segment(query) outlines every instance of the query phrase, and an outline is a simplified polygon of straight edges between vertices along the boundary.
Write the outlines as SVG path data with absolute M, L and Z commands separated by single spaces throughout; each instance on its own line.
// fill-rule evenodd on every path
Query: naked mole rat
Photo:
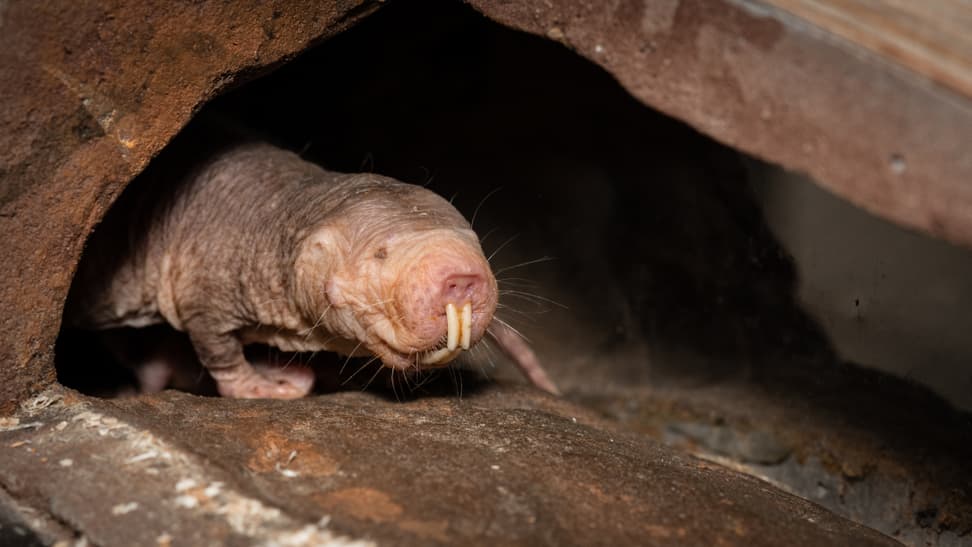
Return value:
M 374 355 L 387 367 L 402 370 L 442 367 L 489 333 L 537 387 L 557 392 L 528 345 L 494 315 L 497 304 L 497 284 L 475 234 L 466 219 L 447 201 L 427 189 L 374 174 L 344 174 L 329 171 L 258 139 L 222 129 L 176 139 L 142 176 L 142 193 L 124 192 L 88 242 L 65 307 L 65 325 L 89 329 L 140 327 L 163 322 L 187 333 L 198 358 L 217 383 L 221 396 L 244 398 L 295 398 L 305 396 L 313 386 L 314 372 L 303 367 L 255 368 L 244 358 L 244 344 L 264 343 L 284 351 L 331 351 L 350 356 Z

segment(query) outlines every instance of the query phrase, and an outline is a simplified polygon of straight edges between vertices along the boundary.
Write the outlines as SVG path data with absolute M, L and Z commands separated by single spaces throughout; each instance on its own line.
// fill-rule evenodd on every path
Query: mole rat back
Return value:
M 347 174 L 328 171 L 289 152 L 261 141 L 218 130 L 183 138 L 161 154 L 134 188 L 125 192 L 90 239 L 66 305 L 65 324 L 85 328 L 139 327 L 164 322 L 188 334 L 196 354 L 224 396 L 291 398 L 304 396 L 313 386 L 314 374 L 304 367 L 253 367 L 242 354 L 245 343 L 264 343 L 285 351 L 332 351 L 351 356 L 374 356 L 386 367 L 405 372 L 444 366 L 489 334 L 540 388 L 554 390 L 529 348 L 495 317 L 497 285 L 476 235 L 462 215 L 450 203 L 426 189 L 374 174 Z

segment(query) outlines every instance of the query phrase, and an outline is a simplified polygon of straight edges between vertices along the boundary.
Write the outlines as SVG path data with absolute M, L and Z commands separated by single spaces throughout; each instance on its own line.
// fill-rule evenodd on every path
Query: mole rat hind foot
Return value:
M 220 395 L 232 398 L 257 399 L 295 399 L 305 397 L 314 386 L 315 376 L 313 370 L 302 365 L 295 364 L 280 366 L 258 362 L 251 366 L 228 370 L 210 370 L 210 373 L 216 381 Z

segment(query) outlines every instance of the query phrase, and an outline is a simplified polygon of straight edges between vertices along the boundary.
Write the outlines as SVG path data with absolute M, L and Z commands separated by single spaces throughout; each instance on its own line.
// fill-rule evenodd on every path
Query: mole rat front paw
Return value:
M 224 397 L 253 399 L 257 398 L 278 399 L 294 399 L 303 397 L 308 394 L 313 386 L 315 378 L 314 373 L 310 368 L 292 365 L 287 367 L 260 366 L 256 368 L 252 368 L 244 374 L 232 375 L 214 375 L 217 381 L 219 393 Z

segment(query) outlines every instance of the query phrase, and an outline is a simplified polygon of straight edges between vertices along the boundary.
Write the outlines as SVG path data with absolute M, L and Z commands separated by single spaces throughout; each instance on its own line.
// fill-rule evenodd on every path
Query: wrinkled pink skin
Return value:
M 511 333 L 493 320 L 497 299 L 496 283 L 476 236 L 465 219 L 446 201 L 426 189 L 372 174 L 348 175 L 328 172 L 290 153 L 262 143 L 247 143 L 223 149 L 191 168 L 150 170 L 152 186 L 145 193 L 125 196 L 93 236 L 69 297 L 65 315 L 66 324 L 88 328 L 138 327 L 164 321 L 188 334 L 198 357 L 216 381 L 222 396 L 242 398 L 295 398 L 307 395 L 314 383 L 313 371 L 299 366 L 254 368 L 243 356 L 243 344 L 262 342 L 286 351 L 333 351 L 347 355 L 375 355 L 385 366 L 397 369 L 422 368 L 420 357 L 444 345 L 446 334 L 445 304 L 472 304 L 472 342 L 479 341 L 489 328 L 502 334 L 496 338 L 521 367 L 537 386 L 555 391 L 527 345 L 503 342 Z M 153 363 L 145 375 L 156 390 L 166 375 L 163 363 Z

